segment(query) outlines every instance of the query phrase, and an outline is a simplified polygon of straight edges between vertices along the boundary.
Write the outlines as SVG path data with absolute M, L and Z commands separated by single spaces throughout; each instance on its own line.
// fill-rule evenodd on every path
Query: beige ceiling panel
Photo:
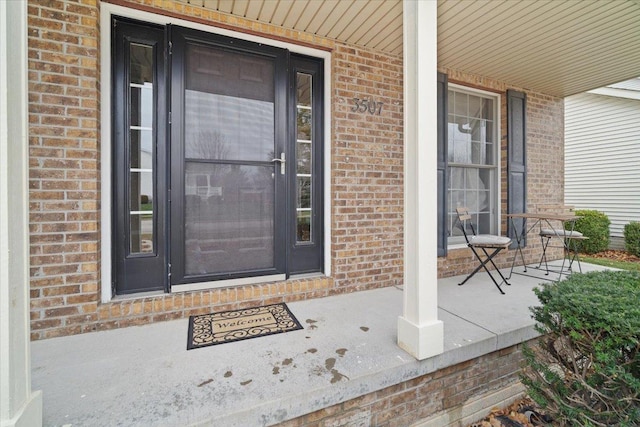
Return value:
M 353 28 L 346 28 L 345 33 L 342 39 L 357 45 L 365 45 L 361 42 L 365 36 L 377 33 L 382 25 L 387 26 L 391 25 L 398 26 L 394 24 L 390 23 L 387 17 L 392 9 L 398 5 L 399 1 L 386 1 L 382 2 L 378 2 L 370 3 L 363 14 L 363 19 L 359 21 L 359 26 L 354 25 Z M 400 22 L 400 28 L 402 28 L 402 22 Z M 383 24 L 387 20 L 387 25 Z
M 367 42 L 367 45 L 374 50 L 378 50 L 385 51 L 385 47 L 389 45 L 390 42 L 394 42 L 402 38 L 403 33 L 402 29 L 398 29 L 391 27 L 385 27 L 382 31 L 378 32 L 372 39 Z
M 640 76 L 640 0 L 438 0 L 438 62 L 441 66 L 498 79 L 513 86 L 531 89 L 559 96 L 564 96 Z M 177 0 L 262 22 L 297 30 L 398 56 L 403 55 L 402 22 L 403 0 Z
M 250 0 L 234 0 L 231 14 L 238 16 L 241 16 L 246 17 L 248 6 L 249 6 Z
M 625 58 L 631 63 L 640 59 L 640 9 L 637 3 L 626 1 L 598 1 L 476 2 L 450 0 L 439 3 L 439 63 L 445 66 L 496 78 L 527 88 L 532 88 L 550 93 L 565 95 L 611 78 L 616 75 L 624 76 L 623 68 L 635 69 L 640 75 L 640 63 L 629 67 Z
M 331 14 L 333 10 L 339 2 L 339 0 L 327 0 L 322 2 L 321 6 L 316 13 L 313 20 L 307 25 L 306 30 L 308 32 L 322 36 L 322 33 L 318 32 L 319 28 L 323 26 L 325 22 Z
M 276 1 L 260 1 L 262 5 L 258 19 L 258 21 L 267 23 L 271 23 L 273 15 L 277 6 L 278 2 Z
M 290 13 L 294 0 L 280 0 L 276 2 L 277 6 L 271 19 L 271 23 L 278 26 L 284 26 L 284 23 L 287 17 Z
M 306 4 L 304 9 L 300 11 L 300 15 L 297 20 L 294 27 L 291 27 L 302 31 L 307 32 L 311 22 L 316 21 L 316 16 L 319 10 L 322 6 L 322 2 L 315 0 L 311 0 Z
M 334 37 L 337 35 L 332 33 L 336 25 L 342 25 L 350 20 L 349 16 L 352 16 L 353 11 L 350 13 L 351 6 L 354 4 L 354 0 L 340 0 L 336 5 L 316 32 L 320 35 L 326 37 Z
M 352 32 L 352 28 L 362 25 L 366 20 L 368 13 L 366 12 L 369 2 L 356 0 L 351 2 L 348 9 L 338 18 L 333 26 L 326 34 L 327 38 L 337 39 L 335 40 L 341 39 L 346 31 Z
M 221 12 L 230 14 L 233 10 L 234 4 L 234 0 L 218 0 L 218 5 L 217 10 Z
M 250 0 L 248 3 L 248 6 L 245 14 L 245 18 L 252 20 L 258 20 L 258 18 L 262 9 L 264 1 L 254 1 Z
M 402 51 L 403 43 L 403 36 L 402 32 L 399 32 L 396 37 L 397 38 L 390 37 L 382 43 L 380 45 L 382 51 Z
M 299 29 L 298 24 L 301 19 L 301 17 L 307 13 L 306 10 L 309 5 L 309 0 L 296 0 L 291 4 L 289 12 L 286 17 L 282 24 L 283 27 L 288 28 L 295 29 Z
M 397 24 L 398 20 L 402 24 L 402 16 L 403 9 L 401 0 L 393 3 L 392 6 L 384 15 L 377 17 L 374 23 L 370 23 L 370 27 L 369 31 L 365 31 L 355 43 L 361 45 L 371 48 L 382 39 L 389 36 L 390 33 L 398 29 L 402 30 L 402 25 L 398 28 Z M 372 40 L 377 40 L 372 44 L 371 45 Z

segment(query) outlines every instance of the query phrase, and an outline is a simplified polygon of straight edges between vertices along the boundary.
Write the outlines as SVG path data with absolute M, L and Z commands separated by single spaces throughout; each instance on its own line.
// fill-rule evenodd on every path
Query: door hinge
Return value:
M 169 55 L 172 55 L 172 41 L 169 41 Z
M 173 112 L 169 111 L 169 115 L 168 122 L 170 126 L 172 122 L 172 113 Z
M 171 277 L 171 263 L 168 263 L 168 279 L 172 278 Z

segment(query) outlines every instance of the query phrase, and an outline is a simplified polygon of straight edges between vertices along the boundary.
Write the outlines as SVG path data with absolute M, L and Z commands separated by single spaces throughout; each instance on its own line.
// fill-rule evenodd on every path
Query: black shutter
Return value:
M 507 205 L 508 213 L 526 213 L 526 93 L 512 90 L 507 90 L 507 150 L 508 196 Z M 508 222 L 508 237 L 515 238 L 511 221 Z M 523 219 L 518 219 L 513 222 L 518 229 L 522 231 Z M 511 247 L 516 248 L 515 240 Z M 521 245 L 526 245 L 525 239 Z
M 447 161 L 448 157 L 447 150 L 448 143 L 447 132 L 448 99 L 447 74 L 438 73 L 437 96 L 437 186 L 438 190 L 437 215 L 438 249 L 437 254 L 439 257 L 446 256 L 447 252 L 447 219 L 448 215 L 447 198 Z

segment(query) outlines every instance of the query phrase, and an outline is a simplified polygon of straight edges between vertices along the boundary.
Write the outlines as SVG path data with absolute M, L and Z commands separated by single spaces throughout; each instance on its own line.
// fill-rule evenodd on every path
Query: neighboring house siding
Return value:
M 605 213 L 611 221 L 610 231 L 612 248 L 624 248 L 623 233 L 624 225 L 631 221 L 640 221 L 640 142 L 640 100 L 585 93 L 569 97 L 565 101 L 565 155 L 566 159 L 565 184 L 565 202 L 579 209 L 594 209 Z

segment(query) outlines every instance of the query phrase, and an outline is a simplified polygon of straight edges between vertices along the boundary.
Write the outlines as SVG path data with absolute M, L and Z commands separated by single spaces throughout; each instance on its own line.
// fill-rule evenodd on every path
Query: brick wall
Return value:
M 280 427 L 344 427 L 348 426 L 405 427 L 430 418 L 440 413 L 449 412 L 453 421 L 461 412 L 462 405 L 489 393 L 517 383 L 521 365 L 523 360 L 521 346 L 518 345 L 452 366 L 442 370 L 347 401 L 280 424 Z
M 402 106 L 403 74 L 401 58 L 393 58 L 358 48 L 336 45 L 333 55 L 334 112 L 333 117 L 334 134 L 332 152 L 332 242 L 333 276 L 339 288 L 360 289 L 402 284 L 403 226 L 403 149 Z M 358 98 L 383 103 L 380 114 L 353 112 L 353 98 Z
M 52 1 L 29 2 L 28 9 L 29 107 L 30 135 L 30 225 L 32 334 L 34 338 L 71 333 L 80 330 L 80 324 L 97 319 L 99 248 L 98 239 L 99 219 L 99 139 L 98 20 L 99 10 L 95 1 L 79 2 Z
M 402 59 L 338 43 L 307 34 L 233 17 L 175 1 L 117 0 L 133 7 L 251 33 L 332 50 L 332 93 L 331 178 L 331 254 L 332 270 L 327 277 L 131 299 L 118 299 L 101 304 L 100 177 L 100 79 L 99 22 L 100 2 L 96 0 L 29 0 L 30 235 L 31 239 L 31 314 L 32 340 L 186 317 L 193 314 L 281 301 L 291 301 L 402 283 L 403 221 Z M 562 180 L 562 100 L 528 92 L 529 202 L 546 201 L 548 197 L 563 198 L 554 191 Z M 446 276 L 468 272 L 475 263 L 467 249 L 450 252 L 448 258 L 438 259 L 440 274 Z M 500 82 L 448 70 L 450 80 L 504 93 L 506 86 Z M 380 114 L 352 112 L 355 97 L 383 103 Z M 533 258 L 538 247 L 531 240 L 526 256 Z M 506 147 L 506 120 L 503 116 L 502 145 Z M 506 165 L 502 158 L 503 190 Z M 500 261 L 504 266 L 511 260 L 501 256 Z

